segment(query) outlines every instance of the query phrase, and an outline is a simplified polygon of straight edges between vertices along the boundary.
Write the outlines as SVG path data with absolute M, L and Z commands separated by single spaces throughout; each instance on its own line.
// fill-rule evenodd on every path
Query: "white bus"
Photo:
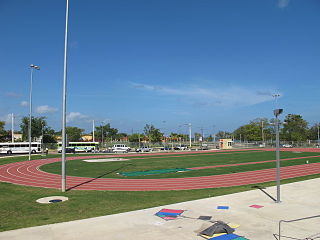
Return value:
M 99 143 L 100 142 L 69 142 L 68 144 L 67 142 L 67 147 L 70 148 L 74 148 L 75 150 L 75 152 L 92 152 L 97 150 Z M 62 143 L 60 142 L 58 142 L 58 152 L 61 152 L 62 148 Z
M 0 143 L 0 153 L 8 154 L 21 153 L 29 153 L 29 142 L 15 142 L 13 143 Z M 42 148 L 41 143 L 37 142 L 32 142 L 31 145 L 31 153 L 33 154 L 42 152 Z

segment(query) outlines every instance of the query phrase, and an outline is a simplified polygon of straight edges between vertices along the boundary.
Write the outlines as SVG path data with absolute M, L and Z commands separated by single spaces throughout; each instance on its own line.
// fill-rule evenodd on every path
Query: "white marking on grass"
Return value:
M 100 159 L 88 160 L 84 160 L 82 161 L 89 162 L 106 162 L 121 161 L 127 161 L 131 159 L 117 158 L 109 158 L 107 159 Z

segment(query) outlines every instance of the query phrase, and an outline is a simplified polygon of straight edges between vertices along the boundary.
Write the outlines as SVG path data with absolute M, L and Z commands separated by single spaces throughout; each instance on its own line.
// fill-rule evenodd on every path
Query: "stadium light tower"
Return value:
M 283 111 L 283 109 L 275 109 L 274 112 L 274 114 L 276 118 L 276 124 L 275 122 L 276 130 L 276 173 L 277 191 L 277 196 L 276 203 L 280 203 L 280 148 L 279 131 L 279 125 L 280 123 L 278 117 Z
M 33 74 L 34 70 L 40 70 L 40 67 L 33 64 L 31 64 L 30 67 L 31 71 L 30 84 L 29 101 L 29 124 L 28 129 L 29 147 L 29 160 L 31 160 L 31 131 L 32 113 L 32 94 L 33 78 Z
M 63 100 L 62 119 L 62 157 L 61 162 L 62 160 L 61 167 L 61 188 L 62 192 L 66 192 L 66 171 L 65 167 L 66 163 L 66 152 L 65 154 L 66 148 L 66 101 L 67 93 L 66 95 L 67 85 L 67 55 L 68 35 L 68 28 L 69 8 L 69 0 L 66 0 L 66 8 L 65 25 L 65 29 L 64 50 L 64 62 L 63 93 L 63 97 L 62 102 Z
M 189 128 L 189 145 L 191 151 L 192 141 L 192 124 L 190 123 L 188 124 Z

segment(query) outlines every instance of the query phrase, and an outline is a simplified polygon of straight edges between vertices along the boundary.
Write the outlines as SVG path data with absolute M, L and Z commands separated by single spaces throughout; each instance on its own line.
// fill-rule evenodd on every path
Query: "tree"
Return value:
M 46 117 L 32 117 L 31 122 L 31 134 L 32 138 L 38 138 L 43 135 L 43 143 L 55 143 L 56 141 L 55 137 L 56 133 L 55 132 L 51 127 L 47 126 Z M 22 134 L 22 140 L 24 141 L 28 141 L 29 134 L 28 133 L 29 121 L 29 117 L 23 117 L 20 126 Z
M 308 132 L 308 125 L 307 121 L 303 119 L 301 115 L 293 114 L 288 114 L 285 119 L 284 122 L 283 127 L 281 130 L 281 137 L 283 140 L 290 141 L 305 141 L 307 140 Z
M 118 129 L 110 127 L 110 123 L 107 124 L 95 127 L 95 137 L 96 135 L 98 140 L 99 138 L 101 142 L 103 138 L 104 142 L 106 140 L 116 139 L 118 136 L 117 137 L 118 131 Z
M 153 143 L 158 142 L 160 142 L 163 136 L 163 132 L 162 134 L 159 129 L 155 128 L 152 124 L 150 125 L 146 124 L 146 126 L 144 128 L 144 132 L 147 137 L 148 137 L 149 141 Z
M 216 137 L 218 139 L 231 138 L 232 134 L 232 133 L 224 131 L 221 131 L 221 130 L 217 132 Z
M 272 129 L 269 127 L 271 126 L 267 118 L 258 118 L 253 120 L 248 124 L 241 126 L 233 132 L 235 136 L 236 139 L 240 139 L 248 141 L 264 141 L 267 139 L 271 138 L 272 133 Z
M 66 127 L 66 130 L 67 138 L 69 142 L 73 142 L 80 141 L 81 139 L 82 134 L 84 131 L 84 129 L 81 129 L 77 127 Z
M 56 131 L 55 133 L 54 129 L 50 128 L 51 127 L 46 126 L 43 131 L 43 143 L 54 143 L 58 142 L 56 140 Z
M 173 133 L 171 133 L 170 136 L 171 140 L 174 141 L 179 141 L 183 140 L 188 139 L 189 136 L 185 134 Z
M 0 141 L 9 141 L 11 139 L 11 135 L 10 131 L 7 131 L 4 129 L 5 123 L 4 121 L 0 121 Z
M 144 135 L 139 133 L 134 133 L 129 136 L 129 141 L 132 142 L 137 142 L 135 143 L 142 141 L 144 139 Z
M 115 138 L 119 140 L 123 140 L 128 138 L 128 134 L 124 133 L 120 133 L 116 134 Z
M 210 134 L 207 138 L 206 140 L 209 142 L 212 142 L 213 140 L 213 136 Z
M 313 140 L 318 140 L 319 135 L 319 131 L 320 123 L 317 123 L 313 125 L 308 131 L 308 139 Z
M 46 118 L 44 117 L 32 117 L 31 120 L 31 134 L 32 138 L 39 138 L 41 135 L 42 137 L 42 132 L 47 126 Z M 22 133 L 22 139 L 23 141 L 27 141 L 29 136 L 28 132 L 29 124 L 29 117 L 23 117 L 21 122 L 20 126 Z

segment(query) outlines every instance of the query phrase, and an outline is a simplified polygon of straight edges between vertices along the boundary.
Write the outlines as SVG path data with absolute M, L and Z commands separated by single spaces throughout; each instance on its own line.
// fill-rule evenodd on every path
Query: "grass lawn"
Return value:
M 192 190 L 173 191 L 135 192 L 99 191 L 88 191 L 72 190 L 62 194 L 59 190 L 20 186 L 7 183 L 0 183 L 0 215 L 1 219 L 0 224 L 0 231 L 4 231 L 8 230 L 47 224 L 73 220 L 118 213 L 168 204 L 227 194 L 243 191 L 252 190 L 252 185 L 223 188 Z M 165 158 L 153 158 L 149 155 L 141 157 L 133 157 L 134 164 L 130 167 L 126 167 L 122 169 L 133 171 L 164 168 L 183 167 L 193 167 L 215 165 L 239 162 L 259 161 L 260 158 L 266 160 L 274 159 L 274 153 L 262 152 L 258 160 L 254 152 L 247 153 L 219 154 L 215 155 L 205 154 L 199 158 L 199 154 L 183 157 L 172 157 L 170 154 L 163 156 Z M 129 162 L 112 162 L 96 165 L 104 167 L 95 171 L 92 163 L 86 163 L 82 161 L 74 160 L 68 162 L 67 170 L 69 175 L 79 175 L 79 170 L 72 169 L 78 164 L 85 170 L 82 174 L 93 177 L 104 172 L 116 169 Z M 58 195 L 69 197 L 69 201 L 53 204 L 41 204 L 34 202 L 39 198 Z M 280 154 L 282 158 L 318 155 L 314 153 L 294 153 L 284 152 Z M 15 157 L 13 158 L 0 159 L 0 165 L 11 162 L 24 161 L 28 157 Z M 320 173 L 316 175 L 302 177 L 281 181 L 285 183 L 320 177 Z M 52 170 L 60 165 L 58 163 L 43 166 Z M 269 186 L 274 185 L 274 182 L 259 184 L 261 186 Z M 108 177 L 119 176 L 113 172 Z M 47 157 L 57 157 L 52 154 Z M 33 158 L 40 158 L 40 156 L 33 156 Z M 153 179 L 155 176 L 160 177 L 160 175 L 153 175 Z M 192 171 L 199 172 L 204 170 Z

